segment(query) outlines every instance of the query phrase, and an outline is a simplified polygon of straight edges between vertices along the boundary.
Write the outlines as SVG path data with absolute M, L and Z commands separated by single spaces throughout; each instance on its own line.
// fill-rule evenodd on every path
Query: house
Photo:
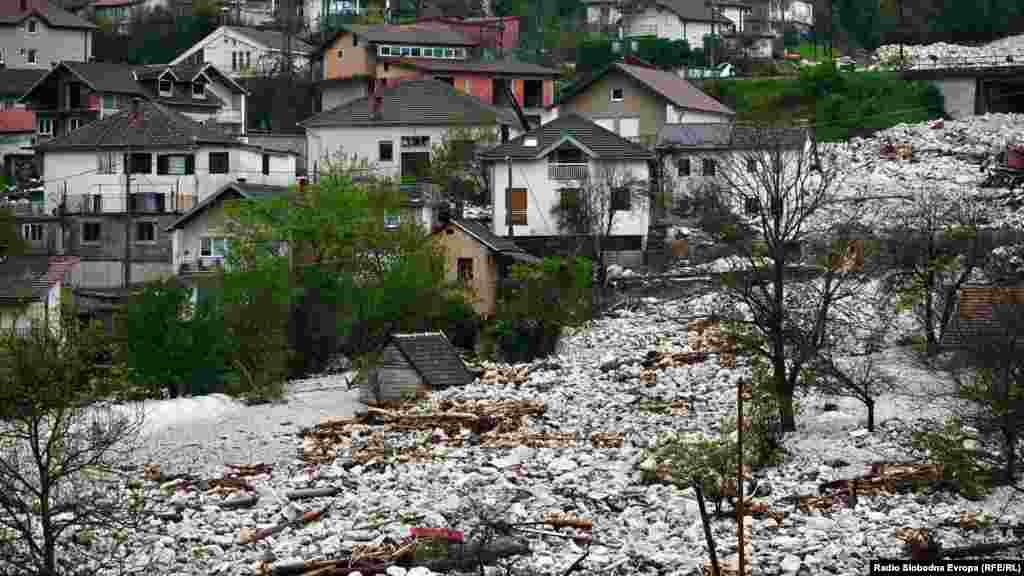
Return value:
M 350 17 L 365 14 L 367 4 L 366 0 L 302 0 L 301 9 L 303 23 L 308 30 L 315 32 L 331 30 L 337 24 Z
M 459 18 L 445 17 L 421 18 L 416 21 L 417 26 L 437 26 L 454 30 L 468 39 L 472 40 L 478 48 L 489 50 L 499 57 L 518 48 L 521 25 L 521 18 L 517 16 L 492 17 L 475 17 Z
M 118 113 L 136 98 L 151 99 L 176 110 L 198 121 L 211 121 L 236 134 L 244 134 L 245 102 L 246 90 L 211 65 L 153 66 L 134 67 L 122 64 L 98 62 L 62 62 L 37 81 L 20 99 L 36 114 L 38 141 L 69 134 L 93 121 Z
M 723 162 L 736 161 L 736 155 L 756 150 L 770 150 L 780 147 L 785 150 L 800 150 L 809 144 L 809 134 L 807 128 L 795 127 L 764 128 L 735 124 L 712 123 L 708 124 L 666 124 L 659 133 L 657 147 L 660 156 L 666 164 L 665 169 L 666 180 L 676 183 L 673 193 L 675 198 L 682 199 L 717 176 Z
M 278 16 L 281 5 L 281 0 L 221 0 L 221 9 L 224 19 L 247 26 L 257 26 L 272 25 Z M 285 6 L 292 7 L 299 5 L 295 4 L 285 4 Z
M 0 5 L 0 64 L 7 67 L 48 69 L 56 63 L 63 61 L 87 62 L 93 57 L 92 42 L 95 25 L 72 13 L 65 11 L 49 0 L 4 0 Z
M 770 12 L 771 30 L 780 34 L 784 32 L 783 27 L 788 24 L 793 24 L 799 31 L 808 32 L 814 27 L 814 9 L 813 2 L 802 0 L 789 0 L 788 2 L 776 3 L 771 3 Z
M 136 15 L 162 7 L 166 6 L 166 0 L 93 0 L 88 2 L 78 10 L 78 14 L 109 26 L 114 31 L 120 34 L 128 34 L 131 21 Z
M 7 333 L 11 331 L 18 335 L 25 335 L 31 330 L 33 322 L 44 322 L 55 328 L 59 325 L 63 306 L 67 303 L 72 282 L 72 273 L 79 264 L 79 258 L 63 256 L 17 256 L 3 259 L 0 263 L 0 332 Z
M 286 186 L 257 184 L 243 179 L 226 184 L 175 220 L 165 231 L 172 235 L 173 266 L 176 274 L 187 276 L 205 273 L 221 269 L 228 254 L 228 236 L 222 225 L 224 216 L 223 209 L 225 202 L 238 200 L 261 201 L 283 197 L 288 194 L 290 188 Z
M 474 380 L 458 353 L 442 332 L 411 334 L 393 334 L 375 366 L 362 375 L 363 383 L 359 398 L 360 402 L 371 405 L 383 402 L 399 401 L 420 396 L 431 390 L 469 384 Z
M 10 183 L 16 183 L 28 169 L 30 175 L 37 175 L 33 160 L 33 155 L 28 152 L 31 148 L 36 130 L 35 116 L 31 111 L 22 109 L 0 110 L 0 156 L 3 162 L 3 176 Z
M 527 253 L 509 239 L 495 235 L 486 225 L 473 220 L 455 219 L 443 223 L 432 235 L 445 250 L 447 277 L 448 282 L 458 282 L 470 292 L 473 306 L 477 313 L 484 317 L 492 315 L 495 311 L 502 281 L 508 277 L 510 265 L 517 263 L 539 263 L 540 259 Z
M 681 76 L 635 62 L 631 63 L 617 62 L 606 67 L 585 80 L 578 83 L 562 94 L 555 113 L 578 114 L 624 137 L 652 147 L 656 142 L 658 134 L 666 124 L 731 122 L 736 113 L 704 93 Z
M 551 212 L 566 194 L 578 195 L 593 186 L 604 185 L 611 175 L 616 177 L 613 186 L 630 182 L 645 186 L 649 176 L 649 165 L 655 157 L 650 151 L 579 115 L 570 114 L 562 116 L 512 140 L 482 153 L 480 157 L 487 165 L 493 208 L 492 232 L 497 236 L 522 238 L 527 237 L 544 238 L 557 237 L 563 234 Z M 611 200 L 616 210 L 624 213 L 616 216 L 608 240 L 609 251 L 636 253 L 642 250 L 647 231 L 650 207 L 637 201 L 627 188 L 624 195 Z M 519 244 L 529 249 L 520 239 Z
M 234 78 L 258 75 L 263 76 L 274 74 L 284 70 L 286 49 L 289 42 L 295 71 L 300 72 L 306 69 L 314 48 L 297 36 L 287 37 L 281 31 L 237 26 L 221 26 L 179 55 L 170 62 L 171 66 L 187 64 L 196 65 L 203 63 L 210 64 Z
M 621 29 L 623 37 L 652 36 L 674 40 L 686 40 L 692 48 L 703 48 L 705 36 L 732 32 L 743 25 L 742 16 L 746 12 L 732 6 L 736 2 L 729 2 L 730 8 L 721 10 L 712 7 L 712 3 L 704 0 L 657 0 L 641 3 L 622 3 L 615 0 L 584 0 L 587 22 L 592 26 L 606 30 L 610 28 Z M 726 16 L 726 11 L 741 21 L 737 22 Z
M 507 58 L 500 59 L 486 58 L 479 39 L 468 37 L 458 30 L 428 22 L 406 25 L 347 26 L 321 47 L 317 55 L 322 80 L 321 89 L 322 108 L 327 109 L 403 81 L 435 78 L 495 106 L 511 106 L 510 91 L 521 108 L 538 123 L 544 107 L 554 103 L 554 81 L 559 75 L 559 71 Z
M 1024 304 L 1024 287 L 1016 286 L 966 285 L 960 288 L 956 313 L 942 336 L 941 347 L 948 350 L 955 350 L 981 346 L 993 346 L 998 339 L 1013 334 L 1020 334 L 1024 317 L 1018 312 Z M 1016 346 L 1020 346 L 1019 336 L 1016 340 Z
M 173 272 L 172 242 L 165 230 L 179 217 L 226 184 L 243 178 L 255 184 L 287 186 L 295 182 L 295 154 L 251 146 L 210 126 L 203 125 L 163 105 L 138 98 L 124 110 L 91 123 L 71 133 L 37 145 L 36 150 L 41 155 L 45 185 L 44 200 L 39 212 L 52 219 L 55 214 L 60 217 L 41 233 L 56 236 L 56 250 L 82 258 L 80 287 L 106 288 L 168 276 Z

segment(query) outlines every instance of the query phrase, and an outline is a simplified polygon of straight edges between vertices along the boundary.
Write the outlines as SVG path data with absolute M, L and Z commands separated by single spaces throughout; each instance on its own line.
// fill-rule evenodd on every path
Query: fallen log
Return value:
M 228 510 L 252 507 L 260 500 L 258 495 L 252 494 L 254 495 L 243 495 L 234 497 L 221 502 L 217 505 L 222 509 Z
M 481 565 L 495 565 L 499 560 L 510 557 L 530 554 L 529 546 L 525 542 L 510 538 L 497 538 L 489 542 L 477 542 L 464 546 L 449 546 L 447 558 L 414 563 L 414 565 L 423 566 L 434 572 L 467 571 L 476 569 Z
M 330 497 L 340 493 L 340 488 L 332 486 L 329 487 L 313 488 L 292 490 L 286 493 L 286 498 L 289 500 L 302 500 L 323 497 Z

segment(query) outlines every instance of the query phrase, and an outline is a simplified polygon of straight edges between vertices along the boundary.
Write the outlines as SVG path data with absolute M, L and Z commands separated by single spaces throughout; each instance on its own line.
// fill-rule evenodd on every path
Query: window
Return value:
M 358 46 L 358 36 L 354 34 L 353 33 L 352 40 L 352 45 L 354 46 Z
M 623 101 L 624 97 L 624 90 L 621 88 L 612 88 L 610 94 L 610 100 L 613 102 L 619 102 Z
M 451 58 L 455 58 L 456 54 L 456 52 L 454 48 L 448 48 L 446 49 L 445 50 L 445 57 L 451 59 Z
M 38 32 L 38 25 L 37 21 L 33 19 L 29 19 L 27 22 L 27 33 L 34 34 Z
M 465 285 L 471 284 L 473 280 L 473 258 L 458 258 L 457 263 L 457 276 L 459 282 Z
M 337 55 L 336 55 L 339 60 L 344 58 L 344 51 L 343 49 L 339 49 L 338 51 L 337 49 Z
M 429 146 L 430 138 L 429 136 L 401 136 L 401 145 L 403 148 L 410 147 L 425 147 Z
M 110 110 L 117 109 L 117 100 L 116 95 L 110 94 L 104 94 L 102 98 L 102 105 L 103 109 Z
M 245 55 L 245 65 L 244 65 L 246 69 L 250 69 L 251 67 L 251 52 L 247 51 L 244 55 Z
M 527 189 L 523 188 L 513 188 L 508 189 L 510 210 L 507 219 L 509 224 L 516 225 L 527 225 L 528 222 L 527 217 L 528 210 L 527 197 Z
M 393 141 L 379 141 L 378 146 L 378 160 L 381 162 L 391 162 L 394 160 L 393 147 Z
M 237 71 L 239 66 L 238 60 L 238 56 L 239 52 L 233 51 L 232 54 L 232 65 L 231 67 L 233 71 Z
M 200 240 L 200 256 L 210 258 L 222 258 L 228 255 L 229 244 L 227 238 L 223 237 L 202 237 Z
M 391 56 L 391 47 L 386 45 L 381 45 L 383 46 L 379 46 L 378 51 L 379 56 L 388 57 L 386 56 Z M 340 59 L 340 54 L 339 57 Z
M 136 222 L 136 227 L 135 242 L 144 243 L 142 242 L 151 243 L 156 241 L 156 223 L 151 221 L 145 221 L 141 222 Z
M 230 169 L 229 162 L 229 156 L 228 152 L 210 152 L 208 158 L 209 167 L 207 171 L 211 174 L 228 174 Z
M 201 80 L 195 80 L 192 85 L 192 92 L 193 98 L 201 99 L 205 99 L 205 82 Z
M 445 56 L 445 49 L 441 47 L 435 47 L 432 51 L 432 56 L 435 58 L 444 58 Z
M 53 128 L 54 122 L 52 118 L 39 118 L 37 122 L 37 131 L 39 135 L 53 135 Z
M 677 161 L 677 170 L 678 176 L 682 177 L 691 176 L 691 162 L 690 158 L 686 157 L 687 158 L 679 158 Z
M 131 174 L 148 174 L 152 173 L 152 155 L 148 153 L 133 153 L 129 155 L 128 164 Z
M 421 48 L 419 47 L 411 47 L 410 50 L 410 56 L 413 57 L 420 57 L 421 55 Z
M 37 224 L 24 224 L 22 227 L 22 236 L 24 240 L 35 242 L 42 241 L 44 236 L 44 229 L 42 224 L 35 223 Z
M 753 158 L 748 158 L 747 161 L 747 168 L 748 172 L 756 172 L 757 170 L 757 163 L 755 159 Z
M 173 83 L 171 79 L 165 78 L 161 78 L 159 82 L 159 92 L 161 96 L 171 96 L 173 92 Z
M 706 159 L 708 158 L 702 160 L 702 172 L 704 176 L 716 176 L 716 161 L 713 159 Z
M 446 83 L 447 84 L 453 86 L 455 82 L 453 77 L 447 76 L 436 76 L 435 80 Z
M 456 56 L 458 59 L 462 59 L 466 58 L 467 53 L 465 48 L 457 48 L 456 51 Z
M 409 56 L 410 52 L 410 48 L 406 46 L 404 46 L 400 48 L 400 55 L 404 57 L 405 57 Z
M 26 51 L 26 60 L 28 64 L 37 64 L 37 49 L 30 49 Z
M 390 213 L 385 215 L 384 223 L 386 229 L 396 229 L 400 227 L 401 223 L 401 217 L 399 213 L 395 212 L 396 213 Z
M 194 157 L 191 155 L 160 155 L 157 160 L 157 175 L 186 175 L 194 173 Z
M 758 197 L 749 196 L 744 199 L 744 210 L 747 215 L 757 215 L 760 211 L 760 202 Z
M 2 49 L 0 49 L 0 64 L 5 64 L 5 51 Z
M 270 175 L 270 154 L 262 154 L 262 175 Z
M 621 187 L 612 190 L 611 207 L 612 211 L 631 211 L 631 190 L 627 187 Z
M 81 126 L 81 118 L 69 118 L 67 126 L 67 133 L 70 133 L 80 128 Z
M 117 172 L 118 164 L 117 159 L 118 155 L 115 153 L 105 152 L 107 153 L 100 153 L 97 158 L 97 173 L 102 174 L 114 174 Z
M 99 243 L 101 238 L 101 222 L 82 222 L 82 243 Z

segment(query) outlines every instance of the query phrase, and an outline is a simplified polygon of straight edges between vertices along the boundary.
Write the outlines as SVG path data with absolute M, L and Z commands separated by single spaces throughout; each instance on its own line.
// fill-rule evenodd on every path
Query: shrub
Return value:
M 947 421 L 941 431 L 927 430 L 914 432 L 911 443 L 913 447 L 926 453 L 932 462 L 941 465 L 943 480 L 953 483 L 960 494 L 969 499 L 980 499 L 989 493 L 994 480 L 994 468 L 979 461 L 980 452 L 977 448 L 980 444 L 978 436 L 957 419 L 953 418 Z

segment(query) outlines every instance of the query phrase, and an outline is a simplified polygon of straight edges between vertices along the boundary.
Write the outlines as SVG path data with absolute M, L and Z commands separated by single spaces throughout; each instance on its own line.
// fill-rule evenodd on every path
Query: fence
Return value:
M 194 207 L 198 201 L 196 195 L 177 193 L 173 192 L 137 192 L 130 194 L 108 194 L 100 193 L 69 195 L 65 198 L 64 209 L 67 214 L 89 214 L 122 213 L 128 212 L 157 214 L 164 213 L 182 213 Z

